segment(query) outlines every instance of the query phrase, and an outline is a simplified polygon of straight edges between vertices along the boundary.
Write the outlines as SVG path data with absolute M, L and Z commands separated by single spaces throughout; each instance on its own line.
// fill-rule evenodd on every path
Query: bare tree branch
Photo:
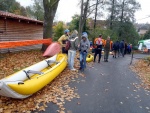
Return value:
M 93 12 L 94 10 L 95 12 L 95 8 L 91 10 L 89 14 L 88 14 L 86 18 L 88 18 Z

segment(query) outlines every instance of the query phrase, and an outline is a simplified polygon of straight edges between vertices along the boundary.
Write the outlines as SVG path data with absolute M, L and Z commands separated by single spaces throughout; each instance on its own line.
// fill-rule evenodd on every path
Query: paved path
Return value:
M 133 86 L 133 83 L 141 84 L 136 74 L 129 69 L 129 65 L 131 58 L 132 57 L 128 55 L 123 58 L 122 57 L 120 58 L 114 59 L 110 57 L 109 63 L 101 62 L 101 64 L 95 63 L 93 67 L 88 67 L 85 71 L 86 78 L 80 77 L 82 78 L 77 78 L 79 79 L 86 82 L 79 82 L 81 83 L 74 82 L 69 84 L 73 87 L 77 87 L 78 91 L 77 91 L 81 98 L 79 99 L 74 99 L 70 102 L 66 102 L 65 106 L 66 110 L 66 113 L 69 111 L 68 113 L 150 113 L 150 92 L 146 91 L 142 88 L 138 89 Z M 48 108 L 47 108 L 45 113 L 56 113 L 57 108 L 58 109 L 56 105 L 50 103 Z M 81 104 L 76 104 L 79 103 Z

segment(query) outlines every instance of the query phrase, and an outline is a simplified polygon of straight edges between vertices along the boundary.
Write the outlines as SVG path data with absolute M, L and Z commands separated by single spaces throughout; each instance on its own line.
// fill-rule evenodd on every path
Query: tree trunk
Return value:
M 120 29 L 121 29 L 123 23 L 124 13 L 124 8 L 125 2 L 124 4 L 125 0 L 123 0 L 122 5 L 121 9 L 122 7 L 121 11 L 120 24 Z M 119 38 L 122 39 L 122 30 L 120 30 L 119 35 Z
M 120 19 L 122 24 L 123 21 L 124 13 L 124 8 L 125 2 L 124 4 L 125 0 L 123 0 L 121 12 L 121 19 Z
M 98 4 L 98 0 L 96 2 L 96 8 L 95 13 L 94 26 L 94 31 L 96 27 L 97 15 L 97 10 Z
M 88 8 L 89 0 L 87 0 L 85 6 L 83 16 L 81 26 L 82 31 L 84 26 L 84 25 L 86 21 Z
M 79 40 L 81 40 L 82 29 L 81 26 L 83 15 L 83 4 L 84 0 L 81 0 L 81 12 L 80 13 L 82 14 L 80 14 L 79 27 Z
M 43 33 L 43 39 L 52 38 L 53 32 L 53 22 L 57 9 L 59 1 L 60 0 L 43 0 L 44 10 L 44 18 Z M 48 46 L 43 44 L 42 49 L 42 51 L 45 51 L 47 47 Z
M 110 29 L 113 29 L 113 21 L 114 17 L 113 19 L 114 15 L 114 8 L 115 0 L 113 0 L 112 3 L 112 7 L 111 16 L 110 25 Z
M 84 8 L 83 7 L 83 2 L 85 1 L 82 0 L 81 3 L 81 15 L 80 20 L 81 18 L 79 25 L 79 40 L 81 40 L 81 36 L 83 29 L 84 26 L 86 21 L 88 8 L 89 0 L 87 0 Z

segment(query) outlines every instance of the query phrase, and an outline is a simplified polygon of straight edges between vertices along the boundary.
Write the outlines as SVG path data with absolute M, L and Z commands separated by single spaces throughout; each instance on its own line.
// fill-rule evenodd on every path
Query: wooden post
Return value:
M 130 65 L 132 64 L 133 58 L 133 54 L 135 53 L 132 52 L 131 60 Z

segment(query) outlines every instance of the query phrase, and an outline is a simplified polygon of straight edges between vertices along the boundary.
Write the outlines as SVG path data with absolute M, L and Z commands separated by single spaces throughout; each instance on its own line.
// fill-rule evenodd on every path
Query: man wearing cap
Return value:
M 90 43 L 88 39 L 88 36 L 86 32 L 83 32 L 82 35 L 82 41 L 81 39 L 79 47 L 80 55 L 80 69 L 78 69 L 83 71 L 84 71 L 84 70 L 86 67 L 86 59 L 88 51 L 90 47 Z
M 99 37 L 94 40 L 95 48 L 94 61 L 95 62 L 97 54 L 99 54 L 98 64 L 99 62 L 100 64 L 101 55 L 102 49 L 104 42 L 103 38 L 102 40 L 102 35 L 100 33 Z
M 64 32 L 64 36 L 63 34 L 58 40 L 59 44 L 60 43 L 62 47 L 62 53 L 64 53 L 68 54 L 68 50 L 65 49 L 67 40 L 69 39 L 69 32 L 70 32 L 67 28 Z

